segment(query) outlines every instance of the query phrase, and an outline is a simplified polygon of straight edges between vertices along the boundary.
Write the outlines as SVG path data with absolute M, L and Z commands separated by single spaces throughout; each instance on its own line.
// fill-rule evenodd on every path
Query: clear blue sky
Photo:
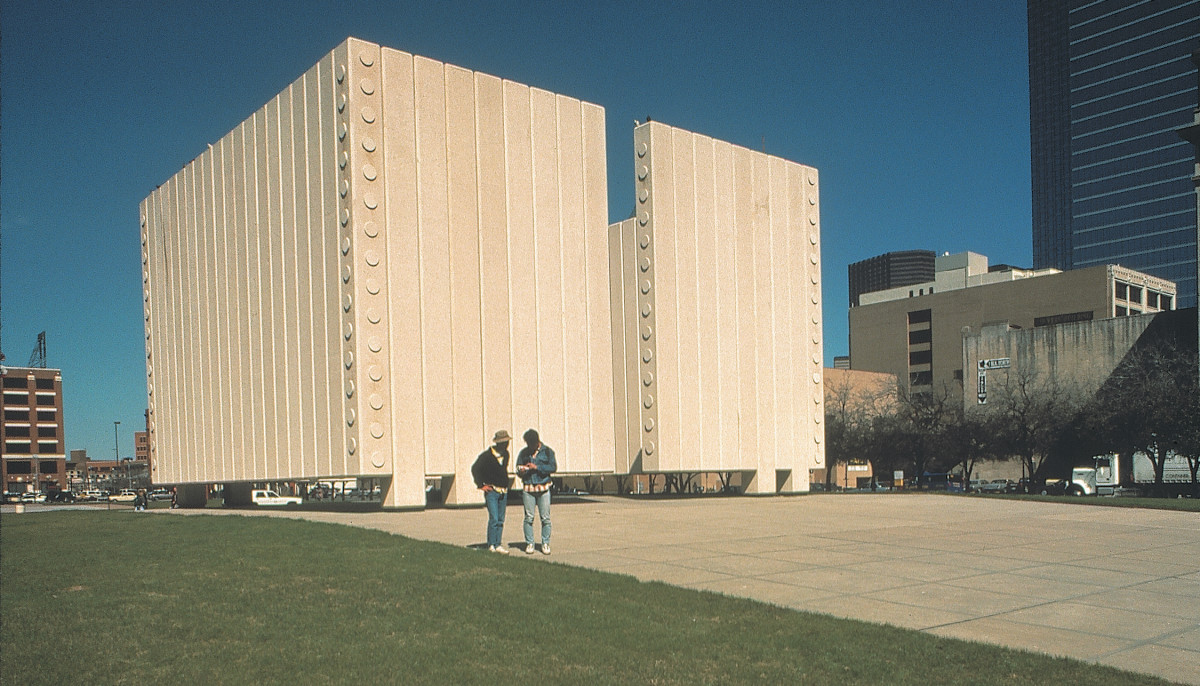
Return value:
M 1029 266 L 1031 251 L 1027 63 L 1025 3 L 1013 0 L 833 2 L 557 3 L 357 2 L 121 2 L 0 0 L 0 344 L 9 364 L 26 365 L 39 331 L 47 331 L 49 365 L 63 370 L 67 446 L 104 459 L 114 455 L 113 421 L 121 421 L 120 455 L 133 455 L 132 431 L 143 426 L 146 403 L 137 211 L 141 200 L 349 35 L 594 102 L 606 108 L 611 221 L 627 217 L 633 208 L 632 121 L 651 118 L 806 164 L 820 169 L 827 363 L 847 350 L 847 264 L 894 249 L 976 250 L 996 261 Z

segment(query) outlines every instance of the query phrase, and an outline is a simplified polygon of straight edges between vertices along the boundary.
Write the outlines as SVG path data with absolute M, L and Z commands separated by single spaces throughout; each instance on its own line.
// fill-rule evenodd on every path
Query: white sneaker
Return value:
M 535 546 L 532 544 L 527 544 L 524 549 L 525 554 L 530 555 L 534 554 L 535 550 Z
M 551 554 L 551 550 L 549 544 L 543 544 L 541 548 L 541 552 L 545 555 L 549 555 Z
M 502 545 L 491 548 L 493 551 L 502 554 L 508 554 L 509 550 Z

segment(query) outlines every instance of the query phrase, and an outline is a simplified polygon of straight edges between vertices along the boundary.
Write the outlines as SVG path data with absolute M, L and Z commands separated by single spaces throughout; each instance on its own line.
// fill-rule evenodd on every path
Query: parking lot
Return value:
M 532 555 L 529 564 L 556 562 L 635 576 L 639 579 L 751 598 L 783 606 L 1101 663 L 1200 685 L 1200 518 L 1194 513 L 932 494 L 847 494 L 798 497 L 653 499 L 589 497 L 557 501 L 553 511 L 553 556 Z M 483 543 L 486 515 L 482 507 L 401 512 L 316 512 L 272 510 L 254 512 L 379 529 L 411 537 L 464 547 Z M 504 538 L 521 559 L 521 509 L 510 505 Z M 221 510 L 161 512 L 219 514 Z

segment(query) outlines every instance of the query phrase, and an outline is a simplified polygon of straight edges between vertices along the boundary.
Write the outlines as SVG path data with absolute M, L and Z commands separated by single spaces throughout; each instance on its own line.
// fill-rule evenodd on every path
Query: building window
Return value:
M 1124 283 L 1118 282 L 1116 285 L 1116 298 L 1122 300 L 1128 300 L 1128 285 Z
M 30 437 L 30 427 L 26 426 L 16 427 L 18 426 L 9 426 L 6 431 L 7 435 L 11 437 Z
M 53 438 L 57 437 L 57 426 L 39 426 L 38 429 L 38 437 L 42 438 L 47 437 Z
M 933 382 L 932 379 L 932 371 L 921 371 L 917 372 L 910 372 L 910 386 L 931 386 Z
M 1148 309 L 1154 309 L 1158 308 L 1159 297 L 1158 293 L 1152 291 L 1148 291 L 1146 304 Z
M 40 454 L 49 454 L 57 452 L 57 448 L 58 446 L 57 441 L 43 441 L 39 440 L 38 445 Z
M 37 395 L 37 405 L 42 406 L 48 405 L 53 407 L 56 403 L 56 399 L 55 396 L 51 395 Z
M 916 344 L 931 343 L 931 329 L 922 329 L 909 332 L 909 344 Z
M 4 416 L 5 420 L 14 421 L 25 421 L 29 420 L 29 411 L 22 409 L 6 409 L 4 412 Z
M 56 421 L 56 413 L 54 409 L 46 410 L 39 409 L 37 412 L 37 420 L 40 422 L 51 422 Z
M 3 379 L 3 388 L 18 388 L 23 389 L 28 387 L 27 382 L 25 377 L 21 377 L 5 376 Z
M 31 461 L 25 460 L 12 460 L 6 461 L 6 465 L 8 474 L 13 474 L 26 475 L 32 473 L 32 465 Z
M 913 311 L 908 313 L 908 320 L 910 324 L 919 323 L 931 322 L 931 309 L 924 309 L 926 310 Z
M 41 474 L 58 474 L 58 461 L 40 461 L 39 467 Z
M 1126 307 L 1118 306 L 1116 309 L 1116 316 L 1120 317 L 1128 315 L 1128 311 Z
M 9 441 L 5 441 L 5 452 L 12 454 L 31 454 L 31 443 L 28 441 L 23 442 Z M 8 472 L 13 473 L 11 465 Z
M 959 381 L 963 381 L 963 369 L 956 369 L 953 373 L 954 380 Z
M 928 350 L 924 350 L 922 351 L 910 351 L 909 360 L 910 365 L 932 364 L 932 351 Z
M 1129 301 L 1135 303 L 1141 303 L 1142 295 L 1142 289 L 1139 287 L 1130 286 L 1129 291 Z
M 54 379 L 50 378 L 37 378 L 35 381 L 35 386 L 37 389 L 48 390 L 52 390 L 55 388 L 54 383 Z
M 1164 294 L 1160 297 L 1161 309 L 1166 310 L 1172 310 L 1172 296 Z
M 4 404 L 21 405 L 28 405 L 28 393 L 14 393 L 4 392 Z

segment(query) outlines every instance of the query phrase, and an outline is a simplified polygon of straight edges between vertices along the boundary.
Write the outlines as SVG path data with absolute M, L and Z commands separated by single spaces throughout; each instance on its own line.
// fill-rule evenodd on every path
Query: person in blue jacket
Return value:
M 533 525 L 535 508 L 540 517 L 541 527 L 541 552 L 546 555 L 551 555 L 550 541 L 551 535 L 550 500 L 551 475 L 556 472 L 557 466 L 554 451 L 548 446 L 542 444 L 537 431 L 531 428 L 522 435 L 526 445 L 519 453 L 517 461 L 517 472 L 523 483 L 522 497 L 524 508 L 523 530 L 525 541 L 525 554 L 533 554 L 535 550 Z

